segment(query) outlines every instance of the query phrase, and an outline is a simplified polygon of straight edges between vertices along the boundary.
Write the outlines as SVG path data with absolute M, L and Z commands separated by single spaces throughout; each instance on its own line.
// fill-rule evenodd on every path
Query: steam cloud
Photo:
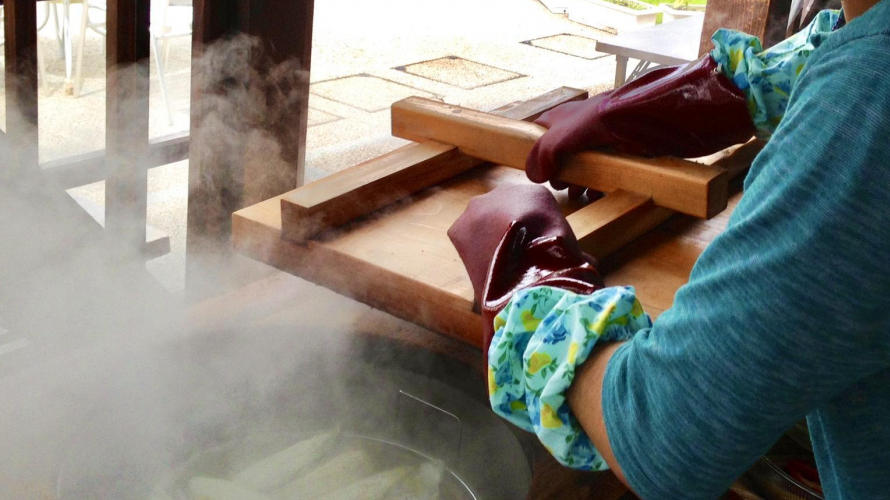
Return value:
M 470 368 L 437 365 L 414 353 L 397 359 L 388 345 L 370 348 L 354 338 L 368 309 L 364 306 L 347 307 L 329 291 L 309 286 L 293 303 L 293 312 L 259 323 L 252 317 L 235 324 L 195 320 L 181 296 L 170 296 L 146 271 L 142 257 L 116 242 L 63 191 L 33 166 L 9 167 L 9 157 L 20 144 L 3 144 L 0 183 L 0 498 L 20 500 L 144 500 L 158 478 L 180 470 L 197 453 L 252 436 L 307 436 L 348 421 L 350 432 L 369 436 L 398 437 L 399 418 L 413 412 L 423 416 L 412 428 L 413 445 L 429 444 L 429 454 L 442 452 L 468 463 L 466 477 L 480 485 L 481 498 L 519 498 L 530 481 L 525 454 L 512 432 L 487 409 L 483 397 L 467 398 L 485 389 Z M 197 196 L 211 214 L 221 206 L 230 211 L 272 195 L 265 189 L 287 175 L 294 159 L 294 143 L 288 142 L 289 114 L 299 99 L 297 89 L 306 76 L 292 61 L 274 65 L 263 55 L 256 40 L 241 35 L 208 48 L 192 68 L 201 93 L 191 135 L 205 146 L 192 161 L 221 161 L 232 167 L 190 178 L 190 196 Z M 452 417 L 412 410 L 398 392 L 404 390 L 460 416 L 457 435 Z M 268 176 L 245 184 L 245 170 L 261 168 Z M 28 127 L 12 110 L 6 110 L 9 127 Z M 198 310 L 199 320 L 226 311 L 219 306 Z M 435 381 L 444 375 L 463 384 L 459 389 Z M 115 78 L 131 78 L 138 69 L 119 68 Z M 245 194 L 215 197 L 206 193 L 225 193 L 221 185 Z M 240 167 L 244 155 L 264 162 Z M 501 482 L 479 480 L 487 474 Z M 210 274 L 230 272 L 217 267 Z M 198 184 L 211 187 L 196 193 Z
M 309 385 L 341 366 L 343 339 L 352 328 L 352 312 L 335 316 L 329 305 L 319 304 L 301 320 L 278 333 L 254 337 L 256 330 L 271 330 L 230 324 L 223 332 L 197 331 L 187 319 L 187 305 L 182 297 L 169 294 L 146 272 L 143 257 L 114 240 L 59 187 L 35 166 L 15 162 L 17 154 L 38 132 L 13 109 L 6 109 L 7 130 L 20 130 L 21 144 L 0 140 L 0 333 L 0 499 L 53 499 L 66 488 L 75 488 L 91 474 L 108 484 L 137 485 L 136 475 L 171 467 L 184 458 L 182 450 L 211 443 L 214 433 L 234 432 L 258 415 L 249 413 L 273 406 L 272 398 L 294 381 L 295 368 L 325 359 L 325 369 L 307 372 L 303 381 Z M 241 36 L 208 47 L 203 57 L 193 62 L 198 78 L 223 85 L 201 100 L 200 119 L 192 135 L 201 139 L 216 158 L 261 156 L 263 171 L 274 177 L 287 169 L 287 145 L 278 144 L 273 131 L 286 119 L 280 114 L 293 109 L 298 83 L 307 77 L 292 61 L 270 66 L 255 39 Z M 222 182 L 235 189 L 243 187 L 243 171 L 230 171 L 222 178 L 205 178 L 213 190 Z M 108 76 L 121 82 L 138 77 L 139 67 L 121 67 Z M 253 201 L 267 194 L 257 186 L 253 186 Z M 134 154 L 126 162 L 144 161 Z M 226 350 L 240 344 L 242 352 Z M 138 109 L 128 102 L 122 109 Z

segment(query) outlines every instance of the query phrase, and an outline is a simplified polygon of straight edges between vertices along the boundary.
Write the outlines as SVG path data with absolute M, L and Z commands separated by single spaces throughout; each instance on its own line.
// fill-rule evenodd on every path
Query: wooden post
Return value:
M 107 167 L 105 216 L 107 233 L 111 241 L 122 243 L 124 248 L 141 251 L 146 241 L 147 187 L 147 171 L 142 162 L 148 161 L 149 109 L 150 0 L 109 0 L 107 4 L 107 45 L 106 66 L 107 70 L 106 109 L 106 157 Z
M 314 0 L 293 0 L 286 2 L 278 0 L 250 0 L 250 7 L 242 24 L 244 31 L 253 36 L 259 37 L 263 42 L 263 51 L 267 58 L 260 76 L 266 79 L 268 96 L 276 106 L 267 110 L 264 120 L 264 128 L 272 133 L 281 148 L 282 170 L 274 173 L 258 171 L 256 176 L 246 176 L 247 187 L 250 198 L 248 205 L 276 196 L 300 186 L 304 183 L 306 133 L 308 126 L 308 98 L 314 11 Z M 260 158 L 248 158 L 248 169 L 254 161 Z
M 792 10 L 790 14 L 786 32 L 786 38 L 789 37 L 811 23 L 814 18 L 820 11 L 828 9 L 840 9 L 842 6 L 841 0 L 798 0 L 792 2 Z
M 302 183 L 308 108 L 308 89 L 314 0 L 196 0 L 193 44 L 191 127 L 187 245 L 187 284 L 200 281 L 213 272 L 212 268 L 226 262 L 230 253 L 231 215 L 236 210 L 294 189 Z
M 226 234 L 224 229 L 228 219 L 226 212 L 237 209 L 240 190 L 240 180 L 236 183 L 241 170 L 239 157 L 220 150 L 213 142 L 214 136 L 205 125 L 205 120 L 209 119 L 204 108 L 212 106 L 207 100 L 216 97 L 217 89 L 224 88 L 223 75 L 212 75 L 205 60 L 210 57 L 209 46 L 235 30 L 234 0 L 195 0 L 192 47 L 191 99 L 189 167 L 189 191 L 187 221 L 187 251 L 189 256 L 211 250 L 219 246 Z
M 766 49 L 784 39 L 792 0 L 709 0 L 706 11 L 703 31 L 700 46 L 700 54 L 704 54 L 712 49 L 711 37 L 717 29 L 726 28 L 737 30 L 760 38 Z
M 761 39 L 765 48 L 769 48 L 786 39 L 786 32 L 789 20 L 792 0 L 770 0 L 767 13 L 767 22 L 762 34 Z
M 11 152 L 11 161 L 4 166 L 4 176 L 9 175 L 13 181 L 15 169 L 38 168 L 38 136 L 37 132 L 38 110 L 37 41 L 36 3 L 32 0 L 5 0 L 5 75 L 6 97 L 6 149 Z

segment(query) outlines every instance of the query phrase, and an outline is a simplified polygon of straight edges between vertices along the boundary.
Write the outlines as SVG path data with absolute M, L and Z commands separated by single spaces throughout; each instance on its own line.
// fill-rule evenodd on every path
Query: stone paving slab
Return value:
M 308 117 L 308 126 L 310 127 L 323 124 L 333 122 L 342 119 L 342 117 L 329 113 L 322 111 L 312 107 L 309 107 Z
M 367 112 L 348 105 L 343 103 L 334 101 L 326 98 L 315 93 L 310 93 L 308 106 L 328 114 L 348 119 L 355 118 L 359 118 L 367 116 Z
M 411 64 L 394 68 L 394 69 L 432 80 L 468 90 L 472 90 L 526 76 L 518 73 L 452 55 L 440 58 Z
M 374 112 L 388 109 L 392 103 L 410 96 L 417 96 L 438 99 L 442 97 L 423 90 L 375 76 L 366 74 L 360 74 L 311 84 L 309 92 L 340 103 L 369 112 Z

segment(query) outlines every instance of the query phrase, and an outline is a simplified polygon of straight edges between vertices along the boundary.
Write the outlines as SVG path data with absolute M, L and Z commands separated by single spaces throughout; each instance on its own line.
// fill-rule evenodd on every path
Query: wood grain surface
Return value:
M 236 251 L 402 318 L 476 346 L 481 345 L 481 319 L 474 301 L 473 289 L 464 267 L 447 235 L 447 230 L 463 212 L 471 199 L 506 183 L 529 183 L 523 171 L 503 166 L 483 165 L 446 181 L 418 192 L 408 198 L 336 229 L 324 232 L 304 244 L 282 238 L 282 195 L 236 212 L 233 217 L 233 238 Z M 609 265 L 614 274 L 604 276 L 608 283 L 637 285 L 643 306 L 657 314 L 669 306 L 678 287 L 688 279 L 688 273 L 705 243 L 684 240 L 665 243 L 653 240 L 639 257 L 640 265 L 626 269 L 608 255 L 670 217 L 671 211 L 653 205 L 646 195 L 617 191 L 589 205 L 569 200 L 564 192 L 554 194 L 583 246 Z M 703 160 L 721 171 L 735 171 L 750 162 L 749 145 L 728 156 L 719 155 Z M 657 270 L 646 274 L 649 267 Z
M 481 164 L 482 160 L 463 155 L 453 146 L 431 141 L 410 144 L 382 156 L 344 170 L 286 194 L 281 201 L 284 224 L 283 237 L 300 242 L 304 242 L 323 230 L 340 226 L 358 217 L 366 215 L 428 187 L 435 185 Z M 532 121 L 556 103 L 585 99 L 587 91 L 563 87 L 528 101 L 509 104 L 494 111 L 496 115 L 519 120 Z
M 711 38 L 715 31 L 721 28 L 734 29 L 760 38 L 766 49 L 784 39 L 790 13 L 791 0 L 709 0 L 706 11 L 700 46 L 700 54 L 705 54 L 714 48 Z
M 6 110 L 6 133 L 0 132 L 5 153 L 4 164 L 9 174 L 14 174 L 17 169 L 38 169 L 38 133 L 37 129 L 38 115 L 37 28 L 36 2 L 29 0 L 7 0 L 4 9 L 4 37 L 5 67 L 4 71 Z
M 565 182 L 605 192 L 627 190 L 651 196 L 655 204 L 683 213 L 703 218 L 713 217 L 726 207 L 727 177 L 722 170 L 686 160 L 666 157 L 649 159 L 601 152 L 587 151 L 566 158 L 555 178 Z M 542 126 L 510 119 L 422 98 L 412 97 L 392 104 L 393 135 L 415 141 L 432 140 L 457 146 L 462 153 L 498 164 L 524 170 L 527 158 L 535 143 L 547 130 Z
M 148 183 L 148 173 L 144 163 L 148 156 L 149 130 L 149 110 L 150 0 L 109 0 L 107 4 L 106 99 L 106 124 L 105 153 L 108 169 L 105 181 L 105 226 L 107 234 L 116 241 L 124 243 L 124 248 L 145 251 Z

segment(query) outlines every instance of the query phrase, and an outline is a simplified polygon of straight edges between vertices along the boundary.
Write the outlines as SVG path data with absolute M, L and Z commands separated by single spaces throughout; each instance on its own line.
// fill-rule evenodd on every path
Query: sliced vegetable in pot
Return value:
M 188 487 L 190 500 L 272 500 L 271 498 L 249 489 L 230 481 L 206 477 L 195 477 L 190 480 Z
M 402 466 L 382 472 L 373 475 L 353 483 L 330 494 L 323 497 L 323 500 L 383 500 L 386 493 L 408 474 L 412 471 L 412 467 Z
M 375 473 L 377 468 L 368 453 L 360 449 L 353 449 L 337 456 L 322 464 L 279 490 L 276 496 L 284 500 L 316 500 L 324 495 L 332 492 L 351 481 L 358 481 Z
M 444 477 L 445 471 L 444 463 L 440 461 L 436 461 L 423 464 L 415 468 L 390 490 L 384 496 L 384 500 L 437 500 L 439 497 L 441 484 Z
M 299 442 L 254 464 L 235 475 L 233 481 L 254 490 L 265 492 L 279 488 L 296 478 L 314 464 L 318 463 L 319 459 L 332 449 L 339 434 L 338 429 Z

